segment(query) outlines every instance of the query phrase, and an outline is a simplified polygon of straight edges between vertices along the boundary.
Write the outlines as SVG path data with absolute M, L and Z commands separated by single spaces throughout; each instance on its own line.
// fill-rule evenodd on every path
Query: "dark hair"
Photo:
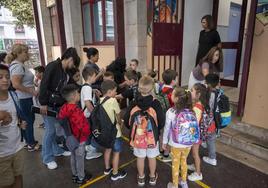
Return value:
M 138 80 L 138 75 L 136 71 L 132 70 L 127 70 L 129 71 L 125 72 L 124 76 L 128 79 L 130 80 L 134 80 L 136 83 Z
M 119 84 L 123 82 L 124 80 L 124 73 L 126 70 L 126 60 L 125 58 L 117 57 L 115 60 L 106 67 L 106 71 L 110 71 L 110 72 L 114 73 L 114 79 L 117 84 Z
M 71 47 L 67 49 L 63 54 L 61 58 L 61 60 L 68 59 L 72 57 L 73 59 L 73 60 L 75 67 L 79 67 L 80 61 L 80 57 L 79 57 L 76 49 L 72 47 Z
M 7 55 L 7 53 L 5 52 L 1 53 L 0 54 L 0 62 L 4 62 L 5 58 Z
M 139 61 L 136 59 L 132 59 L 131 62 L 136 62 L 134 63 L 138 66 L 139 65 Z
M 150 70 L 148 74 L 150 77 L 155 78 L 157 74 L 157 71 L 153 70 Z
M 82 72 L 82 76 L 85 81 L 87 80 L 89 76 L 94 76 L 92 75 L 96 74 L 96 70 L 94 68 L 90 67 L 85 67 Z
M 212 73 L 210 74 L 208 74 L 205 78 L 206 83 L 209 87 L 210 89 L 213 88 L 217 88 L 215 87 L 219 84 L 220 80 L 219 75 Z
M 41 66 L 38 66 L 33 69 L 39 73 L 44 73 L 45 71 L 45 67 Z
M 162 74 L 162 78 L 165 84 L 170 85 L 173 79 L 174 81 L 178 75 L 178 73 L 174 70 L 169 69 L 165 70 Z
M 94 56 L 98 54 L 99 52 L 97 49 L 93 47 L 89 48 L 84 47 L 83 50 L 87 55 L 87 58 L 90 59 L 91 59 L 91 56 Z
M 212 60 L 215 52 L 218 51 L 219 51 L 219 59 L 214 65 L 216 68 L 218 72 L 222 72 L 223 70 L 223 56 L 222 49 L 216 46 L 214 47 L 212 47 L 206 55 L 206 56 L 201 59 L 200 64 L 201 65 L 206 62 L 207 62 L 211 65 L 212 64 Z
M 199 100 L 204 107 L 207 113 L 208 112 L 210 111 L 209 101 L 210 95 L 208 90 L 205 85 L 200 83 L 195 83 L 197 84 L 194 84 L 193 88 L 195 89 L 196 93 L 200 95 L 199 98 Z
M 78 72 L 79 72 L 81 71 L 77 68 L 75 67 L 69 70 L 68 71 L 69 76 L 72 77 Z
M 179 112 L 185 109 L 189 109 L 192 110 L 192 101 L 191 92 L 189 91 L 187 91 L 183 88 L 179 87 L 175 87 L 173 91 L 174 93 L 174 97 L 179 99 L 176 101 L 174 101 L 174 105 L 176 110 Z
M 9 70 L 8 66 L 1 64 L 0 65 L 0 70 L 4 70 L 8 72 L 9 73 L 10 73 Z
M 103 76 L 106 77 L 110 77 L 114 78 L 114 76 L 113 72 L 107 71 L 106 71 Z
M 74 93 L 74 92 L 79 90 L 79 87 L 77 85 L 73 84 L 68 84 L 64 86 L 61 90 L 61 95 L 66 101 L 70 101 L 69 100 L 70 95 Z
M 102 82 L 101 87 L 102 94 L 105 95 L 109 90 L 113 90 L 113 89 L 117 88 L 117 84 L 113 81 L 109 80 L 106 80 Z
M 215 28 L 213 17 L 210 15 L 206 15 L 202 17 L 201 21 L 201 23 L 203 19 L 204 20 L 205 19 L 208 25 L 208 28 L 211 30 Z

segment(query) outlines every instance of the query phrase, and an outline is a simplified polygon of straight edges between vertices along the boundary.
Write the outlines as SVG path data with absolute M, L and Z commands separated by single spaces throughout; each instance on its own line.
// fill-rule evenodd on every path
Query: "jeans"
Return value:
M 58 155 L 63 153 L 64 151 L 62 148 L 57 145 L 56 140 L 56 126 L 60 126 L 57 119 L 54 117 L 44 116 L 45 131 L 43 139 L 42 152 L 42 157 L 43 163 L 47 164 L 48 163 L 54 161 L 55 161 L 55 159 L 54 155 Z
M 22 134 L 25 139 L 26 143 L 29 145 L 33 145 L 35 144 L 34 131 L 33 124 L 34 126 L 35 116 L 33 112 L 32 114 L 31 108 L 33 104 L 33 100 L 32 98 L 29 98 L 25 99 L 20 99 L 19 102 L 22 109 L 25 114 L 26 118 L 27 116 L 26 123 L 27 121 L 27 126 L 25 130 L 22 130 Z
M 73 151 L 71 153 L 71 166 L 72 174 L 76 176 L 81 180 L 85 177 L 84 166 L 85 150 L 85 142 L 81 143 L 80 143 L 79 147 Z
M 216 133 L 212 133 L 208 135 L 207 143 L 208 153 L 209 158 L 214 159 L 216 159 Z

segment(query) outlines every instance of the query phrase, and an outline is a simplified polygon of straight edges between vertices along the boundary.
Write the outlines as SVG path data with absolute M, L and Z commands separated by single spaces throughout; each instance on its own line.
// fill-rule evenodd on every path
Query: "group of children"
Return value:
M 146 182 L 145 167 L 145 158 L 148 157 L 149 173 L 149 184 L 155 186 L 159 175 L 156 169 L 158 156 L 165 162 L 172 161 L 172 181 L 168 185 L 169 188 L 178 187 L 179 183 L 184 188 L 188 187 L 187 182 L 187 169 L 195 171 L 188 178 L 191 181 L 202 180 L 202 174 L 200 168 L 199 146 L 203 142 L 207 143 L 209 157 L 203 157 L 203 161 L 215 166 L 217 166 L 215 140 L 216 142 L 216 125 L 213 119 L 205 129 L 200 128 L 201 121 L 204 125 L 204 114 L 210 115 L 213 110 L 217 90 L 219 83 L 219 76 L 215 74 L 210 74 L 206 76 L 206 85 L 196 83 L 190 91 L 177 86 L 177 75 L 176 71 L 168 69 L 163 72 L 162 76 L 163 84 L 155 79 L 156 73 L 153 71 L 148 74 L 143 76 L 135 70 L 138 64 L 138 61 L 132 61 L 133 65 L 124 74 L 124 80 L 126 81 L 119 85 L 114 82 L 114 77 L 113 73 L 108 71 L 103 74 L 103 80 L 100 86 L 100 90 L 92 88 L 92 84 L 96 81 L 97 73 L 92 67 L 85 67 L 81 73 L 85 83 L 81 86 L 75 83 L 64 86 L 61 91 L 62 96 L 66 102 L 61 108 L 58 115 L 59 120 L 67 119 L 71 132 L 66 141 L 71 153 L 71 160 L 72 182 L 82 184 L 91 179 L 92 175 L 85 173 L 84 158 L 91 159 L 92 152 L 99 157 L 103 154 L 96 150 L 104 147 L 104 162 L 105 166 L 104 175 L 111 175 L 111 180 L 115 181 L 127 177 L 127 172 L 119 169 L 119 161 L 123 143 L 122 136 L 122 128 L 123 124 L 130 129 L 130 144 L 133 149 L 133 153 L 137 158 L 137 185 L 144 186 Z M 112 143 L 111 147 L 103 146 L 98 140 L 96 135 L 104 133 L 100 130 L 91 128 L 96 122 L 91 122 L 91 113 L 97 114 L 96 108 L 102 106 L 110 121 L 116 128 L 116 133 L 112 139 Z M 11 95 L 8 91 L 8 87 L 3 87 L 10 84 L 8 69 L 2 66 L 0 68 L 0 79 L 5 76 L 5 83 L 0 83 L 0 105 Z M 128 99 L 129 103 L 123 116 L 120 109 L 119 101 L 124 98 Z M 191 148 L 194 161 L 194 165 L 187 165 L 187 158 Z M 16 162 L 18 171 L 14 177 L 21 174 L 21 166 Z M 22 147 L 19 144 L 17 148 L 13 152 L 15 157 Z M 116 93 L 120 88 L 126 88 L 120 93 Z M 18 133 L 18 130 L 14 128 L 14 135 Z M 0 150 L 1 157 L 6 155 Z M 1 124 L 11 123 L 7 120 Z M 184 127 L 192 127 L 189 130 Z M 17 112 L 12 112 L 13 116 Z
M 80 184 L 84 183 L 89 180 L 92 176 L 84 173 L 84 157 L 90 159 L 86 154 L 87 148 L 95 149 L 104 148 L 104 161 L 105 167 L 104 172 L 105 176 L 110 174 L 113 181 L 126 177 L 127 173 L 118 169 L 120 154 L 123 145 L 122 136 L 122 126 L 123 124 L 130 129 L 130 144 L 134 154 L 137 158 L 137 182 L 139 186 L 144 186 L 146 181 L 146 177 L 144 172 L 145 158 L 148 157 L 149 171 L 149 185 L 156 185 L 158 177 L 156 169 L 156 158 L 159 157 L 164 162 L 172 162 L 172 183 L 168 183 L 168 187 L 178 187 L 179 183 L 184 188 L 188 187 L 187 180 L 187 169 L 195 171 L 188 178 L 191 181 L 202 180 L 202 174 L 200 168 L 199 146 L 203 142 L 207 143 L 209 155 L 208 157 L 203 157 L 204 162 L 217 166 L 215 142 L 216 140 L 216 125 L 212 119 L 205 131 L 207 135 L 202 137 L 200 127 L 194 125 L 199 125 L 203 119 L 203 113 L 208 114 L 213 111 L 215 98 L 214 94 L 219 83 L 219 76 L 215 74 L 209 74 L 206 78 L 206 86 L 202 84 L 195 84 L 191 90 L 189 91 L 177 86 L 177 75 L 176 71 L 168 69 L 162 73 L 163 84 L 155 79 L 156 74 L 152 71 L 147 75 L 140 77 L 135 70 L 131 69 L 127 70 L 124 75 L 125 82 L 118 86 L 114 81 L 114 76 L 112 72 L 105 72 L 103 75 L 103 81 L 100 87 L 102 91 L 97 91 L 91 87 L 92 83 L 96 80 L 96 70 L 86 66 L 82 72 L 82 76 L 85 82 L 80 88 L 73 84 L 69 84 L 62 89 L 62 95 L 67 102 L 60 110 L 58 118 L 62 119 L 66 118 L 69 119 L 71 129 L 74 133 L 74 137 L 79 141 L 79 145 L 76 149 L 72 151 L 71 160 L 71 167 L 73 175 L 73 181 Z M 111 121 L 116 127 L 117 132 L 111 147 L 107 147 L 98 142 L 95 134 L 89 131 L 97 131 L 89 128 L 95 123 L 90 121 L 90 117 L 96 106 L 102 106 Z M 127 107 L 123 119 L 118 101 L 124 98 L 130 99 Z M 184 130 L 179 126 L 187 124 L 193 125 L 191 130 L 183 133 L 182 139 L 179 132 Z M 187 165 L 187 157 L 191 149 L 195 164 Z M 122 92 L 117 94 L 118 88 L 123 86 L 127 88 Z M 189 142 L 184 141 L 190 138 Z M 99 157 L 103 153 L 98 153 Z M 180 173 L 181 179 L 178 178 Z

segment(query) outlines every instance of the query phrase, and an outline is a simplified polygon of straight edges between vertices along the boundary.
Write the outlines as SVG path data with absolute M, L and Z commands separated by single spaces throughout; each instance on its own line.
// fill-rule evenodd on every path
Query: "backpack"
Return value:
M 208 128 L 210 127 L 214 120 L 213 114 L 210 110 L 209 112 L 204 109 L 203 105 L 197 103 L 197 104 L 194 105 L 202 111 L 202 114 L 201 119 L 199 123 L 200 134 L 200 138 L 202 141 L 206 141 L 208 137 Z
M 164 112 L 168 112 L 167 111 L 171 106 L 168 98 L 168 94 L 167 93 L 163 93 L 161 87 L 158 92 L 159 93 L 155 92 L 155 96 L 158 101 L 159 101 L 162 108 Z
M 199 142 L 200 137 L 200 133 L 198 123 L 194 113 L 188 109 L 186 109 L 176 114 L 176 117 L 172 123 L 171 128 L 171 132 L 172 138 L 174 143 L 191 146 L 192 145 Z
M 217 129 L 221 129 L 227 127 L 231 122 L 231 113 L 229 99 L 226 95 L 225 96 L 223 90 L 218 90 L 216 93 L 215 97 L 214 108 L 214 118 L 216 125 Z
M 91 126 L 91 130 L 94 137 L 97 143 L 102 146 L 106 148 L 112 148 L 114 144 L 116 137 L 117 133 L 117 129 L 116 126 L 117 122 L 116 119 L 114 123 L 112 123 L 112 122 L 104 108 L 103 105 L 109 98 L 110 97 L 107 97 L 103 99 L 103 101 L 95 106 L 89 118 Z
M 12 91 L 16 91 L 16 90 L 13 86 L 11 81 L 10 83 L 9 90 Z M 11 72 L 11 68 L 14 64 L 15 65 L 20 63 L 14 63 L 10 65 L 9 68 L 10 73 Z M 22 65 L 23 69 L 24 75 L 25 73 L 25 67 L 23 66 Z
M 155 148 L 157 145 L 158 132 L 158 124 L 156 111 L 151 107 L 144 111 L 142 110 L 137 106 L 136 106 L 131 110 L 130 114 L 129 125 L 132 125 L 130 144 L 132 147 L 140 149 Z

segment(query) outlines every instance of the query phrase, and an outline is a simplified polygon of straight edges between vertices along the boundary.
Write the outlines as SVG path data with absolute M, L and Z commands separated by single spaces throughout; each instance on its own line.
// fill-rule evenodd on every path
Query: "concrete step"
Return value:
M 233 127 L 228 127 L 226 128 L 221 130 L 219 141 L 227 145 L 229 145 L 233 147 L 248 153 L 256 156 L 265 160 L 268 160 L 268 142 L 265 140 L 261 139 L 258 137 L 247 134 L 244 133 L 232 128 Z
M 217 141 L 216 145 L 217 149 L 217 153 L 219 153 L 229 158 L 239 162 L 245 165 L 255 169 L 263 173 L 268 175 L 268 160 L 266 160 L 259 158 L 254 155 L 250 154 L 239 149 L 233 147 L 229 145 L 223 144 L 222 142 L 218 141 Z

